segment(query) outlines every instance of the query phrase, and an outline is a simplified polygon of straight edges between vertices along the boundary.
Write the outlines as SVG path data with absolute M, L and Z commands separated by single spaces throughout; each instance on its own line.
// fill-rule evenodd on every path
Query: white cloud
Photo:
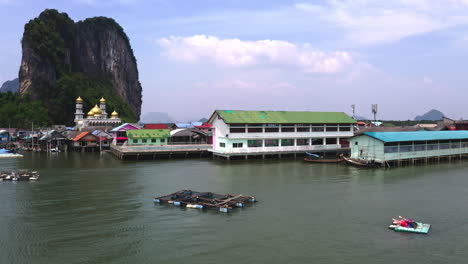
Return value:
M 286 41 L 274 40 L 245 41 L 237 39 L 222 39 L 212 36 L 196 35 L 191 37 L 173 37 L 163 38 L 158 40 L 159 44 L 164 48 L 164 54 L 171 59 L 178 61 L 190 63 L 214 63 L 218 65 L 234 67 L 262 66 L 283 67 L 293 67 L 301 70 L 307 73 L 315 73 L 326 74 L 342 72 L 354 63 L 352 53 L 341 51 L 327 52 L 315 49 L 309 44 L 297 45 Z
M 468 0 L 399 0 L 385 1 L 363 0 L 347 0 L 341 1 L 333 0 L 324 5 L 317 5 L 305 3 L 295 4 L 296 9 L 320 17 L 321 20 L 343 28 L 347 31 L 347 36 L 351 41 L 366 45 L 378 44 L 397 41 L 407 37 L 435 31 L 459 25 L 464 25 L 468 24 Z

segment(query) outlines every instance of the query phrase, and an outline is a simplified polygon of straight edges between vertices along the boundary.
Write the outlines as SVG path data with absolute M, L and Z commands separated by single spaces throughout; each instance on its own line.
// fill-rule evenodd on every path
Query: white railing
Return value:
M 212 150 L 216 153 L 231 154 L 240 154 L 257 153 L 280 152 L 298 152 L 317 151 L 332 150 L 336 150 L 341 149 L 341 144 L 335 144 L 333 145 L 324 145 L 300 146 L 266 147 L 260 147 L 242 148 L 238 148 L 222 149 Z
M 266 133 L 268 132 L 262 133 L 263 132 L 255 133 L 229 133 L 227 137 L 231 139 L 270 139 L 293 138 L 315 138 L 338 137 L 353 137 L 353 131 L 345 131 L 337 132 L 282 132 Z
M 144 146 L 121 146 L 111 145 L 111 148 L 116 150 L 120 152 L 153 152 L 175 151 L 173 152 L 182 151 L 206 151 L 211 150 L 212 145 L 210 144 L 194 144 L 190 145 L 158 145 L 152 146 L 148 145 Z

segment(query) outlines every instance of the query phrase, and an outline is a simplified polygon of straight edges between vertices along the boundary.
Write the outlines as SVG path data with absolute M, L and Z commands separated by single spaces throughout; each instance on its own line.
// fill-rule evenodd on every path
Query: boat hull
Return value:
M 426 234 L 429 232 L 431 225 L 429 224 L 421 223 L 417 222 L 418 226 L 417 228 L 413 228 L 398 226 L 392 229 L 397 232 L 408 232 L 415 233 Z M 391 225 L 390 227 L 392 227 Z
M 344 159 L 311 159 L 305 158 L 304 161 L 314 163 L 340 163 L 344 161 Z

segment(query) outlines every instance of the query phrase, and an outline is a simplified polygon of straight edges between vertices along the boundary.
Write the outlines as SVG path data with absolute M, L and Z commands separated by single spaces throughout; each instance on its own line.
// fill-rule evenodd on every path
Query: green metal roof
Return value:
M 218 113 L 226 123 L 260 123 L 264 124 L 275 123 L 348 123 L 346 124 L 358 122 L 343 112 L 317 112 L 283 111 L 254 111 L 232 110 L 217 110 L 216 113 Z
M 363 134 L 377 139 L 384 142 L 396 142 L 419 141 L 444 140 L 453 140 L 468 139 L 468 131 L 461 130 L 459 131 L 423 131 L 401 132 L 364 132 Z
M 134 139 L 140 138 L 144 139 L 153 138 L 166 138 L 170 137 L 170 133 L 169 129 L 141 129 L 137 130 L 127 130 L 126 132 L 128 137 Z

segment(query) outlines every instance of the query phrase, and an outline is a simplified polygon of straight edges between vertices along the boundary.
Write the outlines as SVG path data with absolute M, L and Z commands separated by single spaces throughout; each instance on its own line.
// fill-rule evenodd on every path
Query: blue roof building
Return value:
M 411 132 L 366 132 L 360 135 L 350 138 L 351 158 L 359 160 L 372 160 L 376 162 L 383 163 L 387 161 L 414 159 L 425 159 L 434 157 L 438 157 L 468 154 L 468 131 L 415 131 Z

